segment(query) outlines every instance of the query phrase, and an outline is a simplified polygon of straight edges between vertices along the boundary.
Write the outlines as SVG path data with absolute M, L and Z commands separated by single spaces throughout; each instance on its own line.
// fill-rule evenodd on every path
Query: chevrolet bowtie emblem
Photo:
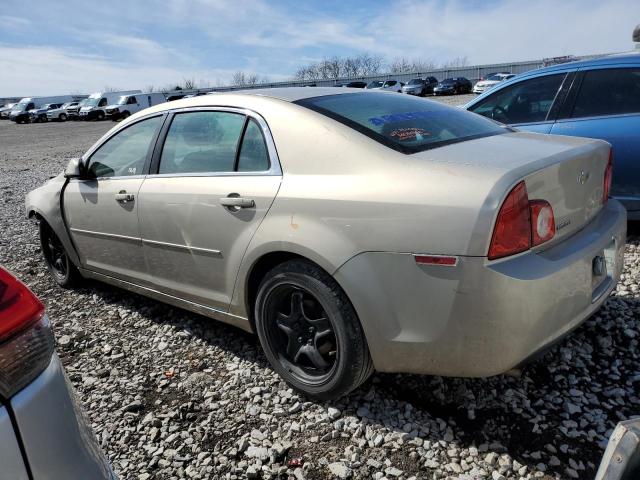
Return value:
M 582 171 L 581 171 L 577 178 L 578 183 L 582 185 L 586 184 L 586 183 L 588 180 L 590 175 L 588 172 Z

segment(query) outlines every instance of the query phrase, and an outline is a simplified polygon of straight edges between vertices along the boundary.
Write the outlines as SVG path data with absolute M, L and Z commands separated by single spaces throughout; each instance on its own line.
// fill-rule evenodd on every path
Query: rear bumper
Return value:
M 92 431 L 85 420 L 64 373 L 58 357 L 55 353 L 48 368 L 30 384 L 11 399 L 11 405 L 25 450 L 27 461 L 32 472 L 34 480 L 45 479 L 112 479 L 116 478 L 98 445 Z
M 626 212 L 619 202 L 613 200 L 582 230 L 567 240 L 541 253 L 528 252 L 505 260 L 489 262 L 485 257 L 461 257 L 456 267 L 417 265 L 412 254 L 400 253 L 369 252 L 358 255 L 347 262 L 335 274 L 336 280 L 342 285 L 353 304 L 362 323 L 376 369 L 380 371 L 445 375 L 449 376 L 482 377 L 503 373 L 570 332 L 600 307 L 615 286 L 622 269 L 626 230 Z M 603 253 L 607 260 L 607 275 L 595 285 L 592 272 L 593 258 Z
M 640 198 L 632 196 L 618 196 L 614 195 L 613 198 L 619 201 L 626 208 L 628 220 L 640 220 Z

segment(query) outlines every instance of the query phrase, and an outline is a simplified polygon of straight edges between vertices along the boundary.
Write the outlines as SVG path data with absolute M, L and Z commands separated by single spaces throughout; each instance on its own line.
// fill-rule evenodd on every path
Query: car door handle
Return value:
M 121 191 L 115 194 L 115 200 L 119 202 L 125 203 L 130 201 L 134 201 L 135 197 L 135 195 L 131 193 L 128 193 L 124 190 Z
M 232 197 L 228 197 L 220 198 L 220 204 L 226 207 L 239 208 L 251 208 L 255 207 L 255 203 L 253 199 L 249 199 L 240 197 Z

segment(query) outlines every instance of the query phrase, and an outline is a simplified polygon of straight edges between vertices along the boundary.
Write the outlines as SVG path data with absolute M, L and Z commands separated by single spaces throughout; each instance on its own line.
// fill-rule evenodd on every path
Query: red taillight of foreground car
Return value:
M 611 149 L 610 152 L 609 157 L 607 165 L 605 169 L 604 178 L 603 188 L 602 203 L 605 204 L 608 200 L 610 193 L 612 181 L 613 157 L 613 152 Z
M 521 180 L 510 192 L 503 203 L 498 214 L 488 254 L 488 258 L 492 260 L 515 254 L 527 250 L 531 247 L 531 228 L 529 202 L 525 183 Z
M 498 214 L 488 254 L 488 259 L 492 260 L 520 253 L 550 240 L 555 236 L 555 220 L 552 206 L 545 200 L 535 200 L 529 201 L 525 183 L 521 181 L 510 191 L 502 205 Z
M 5 270 L 0 267 L 0 343 L 4 342 L 12 337 L 16 334 L 37 322 L 44 315 L 44 306 L 36 296 L 23 284 Z
M 53 350 L 53 336 L 44 312 L 44 306 L 36 296 L 23 284 L 5 270 L 0 267 L 0 397 L 8 398 L 24 387 L 46 368 L 49 363 Z

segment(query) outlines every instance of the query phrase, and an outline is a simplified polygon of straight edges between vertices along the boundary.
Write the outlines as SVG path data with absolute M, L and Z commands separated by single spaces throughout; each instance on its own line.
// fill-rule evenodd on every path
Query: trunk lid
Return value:
M 411 155 L 416 159 L 428 160 L 455 175 L 476 178 L 477 188 L 488 188 L 487 198 L 478 218 L 477 232 L 488 232 L 488 238 L 482 240 L 476 237 L 470 246 L 467 255 L 486 255 L 498 210 L 510 190 L 521 180 L 525 181 L 529 200 L 545 200 L 553 207 L 556 226 L 556 233 L 553 239 L 535 248 L 540 249 L 547 248 L 583 228 L 602 208 L 602 196 L 605 170 L 609 159 L 610 145 L 603 141 L 584 138 L 520 132 L 513 132 L 460 143 Z

